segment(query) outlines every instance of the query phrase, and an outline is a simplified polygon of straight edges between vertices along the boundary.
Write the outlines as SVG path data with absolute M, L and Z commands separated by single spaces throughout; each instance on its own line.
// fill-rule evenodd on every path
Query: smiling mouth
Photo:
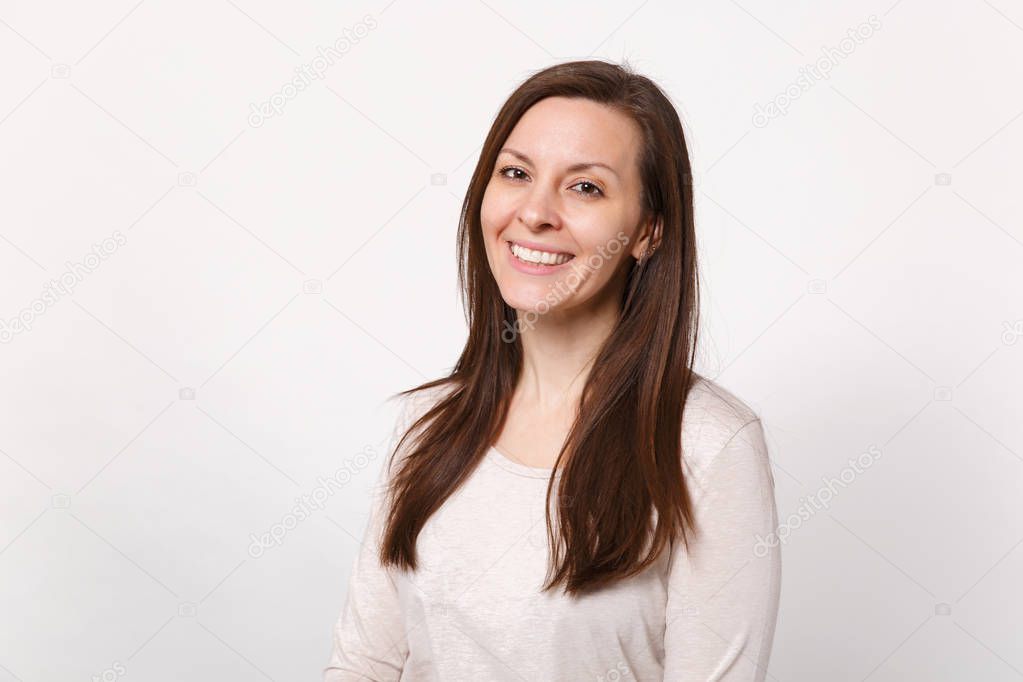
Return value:
M 561 265 L 575 258 L 574 254 L 563 252 L 551 252 L 532 249 L 522 246 L 512 241 L 508 241 L 509 248 L 512 254 L 520 261 L 526 264 L 537 266 L 556 266 Z

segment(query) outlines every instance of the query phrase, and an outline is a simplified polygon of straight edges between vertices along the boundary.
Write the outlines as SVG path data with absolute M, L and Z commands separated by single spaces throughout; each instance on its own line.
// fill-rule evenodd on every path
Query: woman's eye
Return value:
M 522 169 L 514 167 L 506 167 L 499 170 L 499 174 L 510 179 L 517 180 L 522 178 L 507 175 L 507 171 L 513 171 L 523 173 Z
M 602 191 L 595 184 L 588 181 L 582 181 L 578 183 L 572 187 L 577 187 L 581 185 L 590 188 L 579 192 L 582 194 L 590 196 L 598 196 L 602 194 Z
M 577 190 L 578 193 L 588 197 L 597 197 L 603 194 L 602 190 L 594 183 L 587 181 L 580 181 L 571 187 L 576 187 L 583 186 L 583 190 Z M 517 167 L 510 166 L 501 168 L 498 172 L 499 175 L 511 180 L 525 180 L 528 176 L 525 171 Z M 521 176 L 516 175 L 519 172 Z

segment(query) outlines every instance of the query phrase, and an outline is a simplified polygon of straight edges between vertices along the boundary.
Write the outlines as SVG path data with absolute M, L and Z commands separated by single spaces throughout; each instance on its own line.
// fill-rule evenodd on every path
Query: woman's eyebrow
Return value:
M 593 161 L 594 162 L 578 162 L 566 168 L 566 171 L 573 172 L 596 167 L 603 168 L 609 171 L 620 179 L 618 172 L 606 163 Z M 531 165 L 535 165 L 528 156 L 514 149 L 505 147 L 498 153 L 507 153 L 516 157 L 525 163 Z

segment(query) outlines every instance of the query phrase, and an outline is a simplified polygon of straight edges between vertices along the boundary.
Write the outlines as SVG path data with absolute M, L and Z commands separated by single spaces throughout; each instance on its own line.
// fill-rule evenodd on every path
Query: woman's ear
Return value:
M 644 223 L 638 234 L 639 237 L 633 246 L 631 253 L 637 260 L 643 259 L 660 245 L 662 234 L 663 220 L 660 215 L 651 214 Z

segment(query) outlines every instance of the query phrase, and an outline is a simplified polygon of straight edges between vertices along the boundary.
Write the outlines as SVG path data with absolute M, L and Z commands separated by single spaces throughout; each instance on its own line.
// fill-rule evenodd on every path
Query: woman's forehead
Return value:
M 535 164 L 560 166 L 581 163 L 602 163 L 626 175 L 635 159 L 640 140 L 638 128 L 633 120 L 616 109 L 593 101 L 580 98 L 551 97 L 539 102 L 525 112 L 512 131 L 503 148 L 511 148 Z

